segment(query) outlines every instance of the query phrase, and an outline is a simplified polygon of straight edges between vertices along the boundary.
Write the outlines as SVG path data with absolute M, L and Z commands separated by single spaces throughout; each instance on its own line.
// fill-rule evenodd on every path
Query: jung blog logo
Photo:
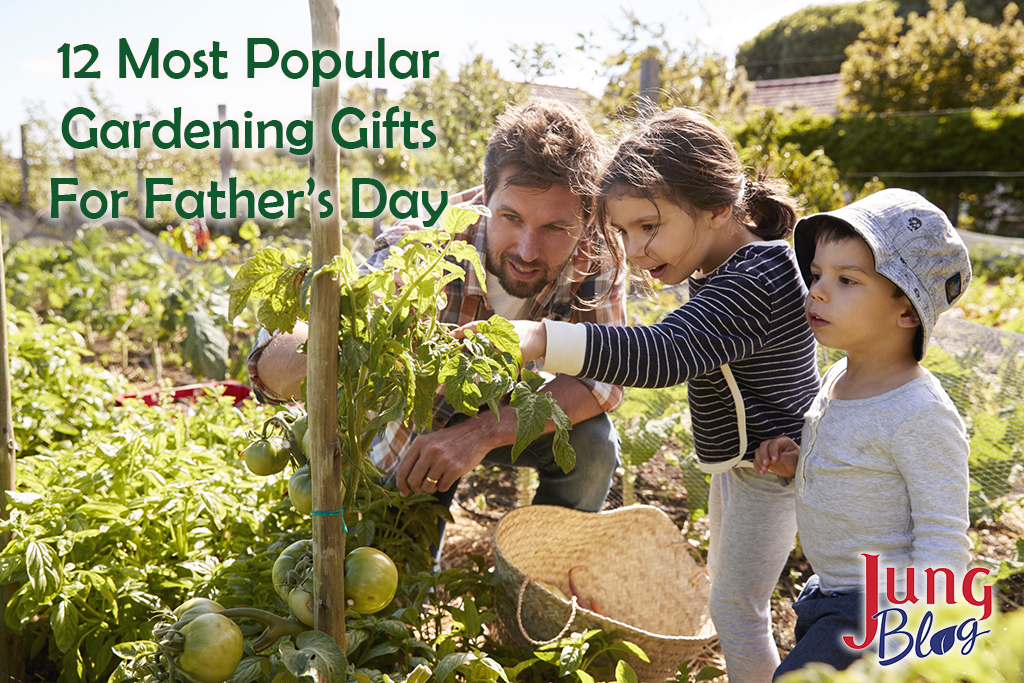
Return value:
M 923 611 L 916 634 L 906 629 L 909 621 L 908 611 L 894 606 L 879 611 L 879 598 L 880 594 L 878 556 L 862 552 L 865 562 L 865 608 L 864 641 L 858 644 L 852 635 L 843 635 L 843 640 L 848 647 L 861 651 L 876 643 L 879 663 L 885 665 L 897 663 L 913 651 L 919 659 L 934 654 L 945 654 L 959 642 L 963 643 L 961 653 L 965 656 L 972 651 L 978 637 L 991 631 L 979 631 L 979 623 L 992 616 L 992 585 L 979 585 L 981 597 L 975 595 L 975 576 L 990 574 L 986 568 L 972 568 L 964 575 L 960 588 L 960 598 L 971 605 L 984 608 L 980 619 L 971 616 L 959 624 L 955 623 L 938 628 L 932 610 Z M 926 578 L 925 605 L 936 605 L 936 584 L 940 576 L 945 588 L 943 602 L 948 605 L 957 604 L 956 579 L 952 570 L 945 568 L 928 568 L 923 570 Z M 896 569 L 889 567 L 886 571 L 886 597 L 890 605 L 915 604 L 919 602 L 915 586 L 915 567 L 906 568 L 906 594 L 901 600 L 896 597 Z M 933 626 L 939 629 L 932 634 Z

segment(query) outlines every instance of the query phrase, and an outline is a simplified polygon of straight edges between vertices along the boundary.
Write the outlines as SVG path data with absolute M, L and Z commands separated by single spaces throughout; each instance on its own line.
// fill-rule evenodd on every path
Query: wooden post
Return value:
M 221 180 L 220 190 L 226 192 L 228 187 L 231 168 L 233 164 L 232 145 L 234 141 L 231 136 L 230 128 L 225 127 L 226 136 L 222 141 L 219 159 L 221 175 L 220 182 Z M 218 118 L 221 123 L 227 121 L 226 110 L 226 105 L 222 104 L 218 106 Z M 217 212 L 223 214 L 226 207 L 226 201 L 223 197 L 218 200 Z M 220 220 L 214 221 L 213 229 L 219 232 L 227 232 L 221 229 Z
M 311 293 L 307 350 L 307 407 L 311 446 L 313 518 L 315 628 L 330 636 L 345 649 L 345 609 L 344 580 L 345 540 L 343 509 L 343 470 L 338 441 L 338 341 L 340 292 L 339 283 L 326 276 L 314 282 Z M 331 133 L 331 122 L 340 105 L 340 86 L 336 77 L 314 88 L 312 93 L 313 151 L 310 160 L 310 172 L 316 186 L 310 205 L 312 237 L 312 264 L 314 270 L 331 262 L 342 250 L 340 207 L 338 200 L 340 149 Z M 340 52 L 339 11 L 335 0 L 309 0 L 313 49 Z M 321 217 L 322 206 L 316 199 L 323 190 L 329 190 L 334 208 L 329 217 Z
M 8 351 L 6 297 L 2 241 L 0 236 L 0 516 L 6 521 L 9 517 L 6 495 L 1 492 L 16 489 L 16 458 L 12 419 L 12 408 Z M 7 604 L 19 587 L 15 584 L 0 587 L 0 671 L 13 680 L 25 680 L 24 645 L 22 637 L 8 628 L 5 623 L 4 618 Z M 10 539 L 10 534 L 0 534 L 0 548 L 5 548 Z
M 27 152 L 28 124 L 22 124 L 20 128 L 21 138 L 21 158 L 20 162 L 21 170 L 21 206 L 25 209 L 29 209 L 29 170 Z
M 375 110 L 379 111 L 381 107 L 382 103 L 386 103 L 386 96 L 387 90 L 383 88 L 374 88 L 374 106 Z M 382 228 L 382 211 L 373 217 L 371 237 L 375 240 L 380 236 Z M 372 177 L 376 180 L 381 180 L 377 164 L 376 155 L 373 161 L 373 170 Z M 379 192 L 374 185 L 373 192 L 373 206 L 376 207 L 379 201 Z M 379 155 L 380 148 L 378 147 L 372 150 Z M 357 197 L 353 197 L 353 202 L 357 201 Z
M 137 150 L 136 172 L 137 188 L 137 198 L 136 203 L 137 217 L 137 221 L 141 224 L 145 216 L 145 185 L 143 173 L 143 167 L 144 163 L 143 156 L 142 145 L 140 144 Z M 142 121 L 142 114 L 135 114 L 135 121 Z
M 660 85 L 660 61 L 656 58 L 644 58 L 641 63 L 640 82 L 640 88 L 639 95 L 641 99 L 640 108 L 640 116 L 645 116 L 656 110 L 658 106 L 658 97 Z

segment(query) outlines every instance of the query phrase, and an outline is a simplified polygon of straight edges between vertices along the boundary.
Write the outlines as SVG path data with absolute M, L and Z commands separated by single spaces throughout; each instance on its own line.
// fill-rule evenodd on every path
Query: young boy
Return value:
M 795 479 L 798 527 L 802 548 L 814 572 L 794 605 L 796 645 L 776 671 L 775 678 L 815 660 L 843 670 L 864 651 L 846 647 L 841 636 L 851 634 L 858 643 L 865 626 L 865 553 L 877 554 L 879 566 L 896 568 L 897 578 L 914 566 L 919 580 L 925 567 L 948 568 L 961 577 L 970 561 L 968 535 L 968 448 L 964 423 L 936 378 L 920 365 L 938 316 L 959 298 L 972 278 L 967 249 L 943 212 L 914 192 L 889 188 L 836 211 L 805 217 L 795 228 L 794 245 L 801 272 L 810 289 L 804 310 L 817 342 L 847 354 L 826 372 L 820 392 L 805 416 L 801 448 L 786 436 L 762 442 L 755 457 L 755 469 Z

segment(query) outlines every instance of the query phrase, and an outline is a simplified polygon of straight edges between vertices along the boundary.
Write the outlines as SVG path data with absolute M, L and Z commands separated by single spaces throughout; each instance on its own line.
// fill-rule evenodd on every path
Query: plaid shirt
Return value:
M 606 325 L 626 325 L 624 278 L 613 281 L 611 273 L 599 272 L 580 278 L 577 273 L 589 273 L 597 267 L 584 252 L 590 250 L 578 248 L 559 277 L 531 299 L 524 319 L 535 320 L 549 319 L 573 322 L 590 322 Z M 464 280 L 455 280 L 446 286 L 447 305 L 438 315 L 438 321 L 454 325 L 461 325 L 477 320 L 484 320 L 494 315 L 477 274 L 468 262 L 461 262 L 467 273 Z M 375 440 L 371 450 L 371 458 L 376 466 L 389 473 L 393 471 L 417 434 L 413 427 L 396 421 L 388 425 L 383 434 Z M 368 260 L 364 267 L 379 268 L 387 258 L 391 247 L 403 236 L 420 228 L 419 223 L 403 221 L 383 233 L 375 242 L 375 252 Z M 601 407 L 606 411 L 613 411 L 621 403 L 622 387 L 580 379 L 590 388 Z M 472 244 L 484 263 L 486 256 L 486 236 L 487 218 L 483 218 L 457 235 L 456 239 Z M 444 427 L 453 415 L 453 410 L 440 395 L 436 400 L 432 427 L 435 431 Z M 483 204 L 483 192 L 481 186 L 449 197 L 449 204 Z M 591 310 L 581 310 L 573 305 L 577 301 L 586 301 L 602 296 L 610 289 L 610 294 L 602 304 Z
M 625 279 L 621 276 L 614 281 L 610 272 L 597 272 L 597 266 L 587 254 L 591 250 L 578 248 L 557 279 L 531 299 L 524 319 L 537 320 L 548 319 L 571 322 L 591 322 L 596 324 L 622 326 L 626 325 L 625 302 Z M 467 274 L 464 280 L 454 280 L 445 287 L 447 306 L 437 314 L 440 322 L 455 325 L 461 325 L 491 317 L 494 313 L 487 300 L 484 288 L 472 266 L 467 262 L 461 262 Z M 388 473 L 392 473 L 417 435 L 414 426 L 395 421 L 388 425 L 382 435 L 375 439 L 371 448 L 371 458 L 376 466 Z M 414 221 L 402 221 L 387 229 L 376 241 L 374 254 L 359 268 L 373 270 L 382 267 L 394 245 L 404 236 L 421 228 L 421 223 Z M 623 392 L 620 386 L 579 379 L 590 388 L 599 404 L 606 412 L 614 410 L 621 401 Z M 473 244 L 484 263 L 486 256 L 486 237 L 487 217 L 481 219 L 456 235 L 457 239 Z M 444 428 L 455 412 L 440 394 L 436 399 L 432 427 L 434 431 Z M 483 192 L 481 186 L 448 197 L 450 204 L 483 204 Z M 601 304 L 590 310 L 581 310 L 573 305 L 578 301 L 588 301 L 603 296 L 608 291 L 608 296 Z M 254 371 L 259 352 L 255 349 L 249 360 L 250 379 L 255 386 L 259 383 Z M 262 396 L 271 401 L 276 399 L 260 386 Z M 537 369 L 532 362 L 527 367 Z M 589 273 L 581 278 L 579 273 Z

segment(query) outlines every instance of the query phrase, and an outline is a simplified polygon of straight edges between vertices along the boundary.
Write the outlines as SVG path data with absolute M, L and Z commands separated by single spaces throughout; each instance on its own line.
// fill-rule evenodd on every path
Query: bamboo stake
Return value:
M 345 541 L 343 507 L 342 461 L 338 443 L 338 337 L 340 290 L 337 282 L 329 278 L 318 278 L 312 286 L 307 347 L 307 407 L 311 444 L 311 464 L 313 487 L 314 602 L 316 628 L 330 636 L 345 649 L 345 611 L 344 578 Z M 331 134 L 331 122 L 340 104 L 338 79 L 334 78 L 314 88 L 312 93 L 313 151 L 309 167 L 316 189 L 311 199 L 312 261 L 314 270 L 331 262 L 342 249 L 339 197 L 339 175 L 340 149 Z M 309 0 L 313 49 L 340 52 L 339 11 L 335 0 Z M 334 208 L 330 216 L 320 218 L 322 207 L 316 197 L 324 190 L 329 190 Z
M 16 489 L 16 456 L 13 430 L 10 373 L 8 350 L 5 272 L 3 260 L 2 235 L 0 230 L 0 431 L 0 497 L 0 517 L 7 521 L 9 514 L 6 495 L 2 492 Z M 24 645 L 22 637 L 8 628 L 4 620 L 7 603 L 18 589 L 17 584 L 10 584 L 0 589 L 0 671 L 17 680 L 25 680 Z M 10 539 L 10 533 L 5 533 L 0 536 L 0 548 L 6 547 Z

